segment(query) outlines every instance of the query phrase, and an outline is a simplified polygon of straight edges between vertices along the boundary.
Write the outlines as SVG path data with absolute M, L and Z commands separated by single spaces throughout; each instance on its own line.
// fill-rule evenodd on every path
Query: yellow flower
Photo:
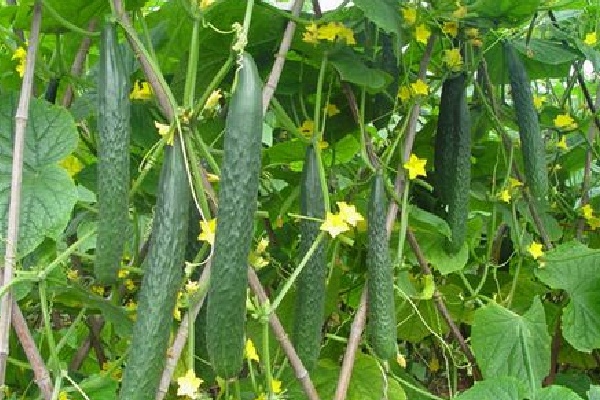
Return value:
M 557 115 L 553 122 L 554 122 L 555 127 L 559 128 L 560 129 L 564 128 L 567 129 L 573 129 L 577 127 L 577 125 L 571 116 L 567 114 L 559 114 L 561 115 Z
M 18 47 L 15 51 L 11 59 L 14 60 L 18 60 L 18 63 L 15 69 L 18 73 L 21 78 L 24 76 L 27 54 L 26 50 L 22 47 Z
M 477 47 L 481 47 L 483 44 L 482 40 L 479 38 L 471 38 L 473 39 L 469 39 L 469 41 L 473 46 Z
M 212 246 L 214 246 L 215 235 L 216 225 L 216 218 L 215 218 L 208 221 L 204 220 L 200 221 L 201 232 L 198 237 L 198 240 L 208 242 Z
M 261 255 L 258 254 L 254 251 L 250 251 L 249 255 L 248 256 L 248 260 L 249 264 L 257 270 L 261 269 L 269 264 L 269 262 L 266 258 Z
M 426 159 L 420 159 L 415 155 L 411 153 L 409 160 L 402 166 L 407 170 L 409 174 L 409 179 L 412 180 L 419 176 L 426 176 L 425 166 L 427 161 Z
M 403 86 L 399 88 L 398 95 L 398 99 L 399 97 L 401 101 L 404 102 L 408 101 L 410 99 L 411 95 L 410 89 L 407 86 Z
M 128 277 L 130 273 L 130 271 L 122 268 L 118 270 L 118 278 L 121 279 Z
M 166 144 L 172 146 L 174 142 L 174 130 L 168 125 L 160 123 L 155 121 L 155 127 L 157 128 L 158 132 L 159 135 L 165 138 L 165 140 Z
M 340 113 L 340 111 L 335 104 L 330 104 L 328 103 L 325 107 L 324 109 L 327 114 L 328 117 L 331 117 L 336 115 Z
M 562 136 L 558 142 L 556 143 L 556 147 L 567 151 L 568 147 L 566 135 L 562 135 Z
M 449 67 L 451 71 L 458 72 L 461 68 L 463 64 L 462 56 L 459 49 L 455 48 L 456 49 L 445 50 L 443 57 L 443 62 Z
M 131 299 L 126 303 L 125 307 L 127 311 L 135 311 L 137 308 L 137 304 Z
M 593 218 L 593 208 L 589 205 L 591 204 L 585 204 L 581 209 L 583 216 L 586 220 L 589 220 Z
M 452 14 L 454 18 L 458 18 L 459 19 L 464 17 L 467 13 L 467 7 L 463 5 L 458 1 L 456 2 L 457 8 Z
M 181 321 L 181 310 L 180 310 L 178 305 L 176 305 L 173 312 L 173 318 L 177 321 Z
M 199 288 L 199 283 L 196 281 L 188 280 L 185 286 L 185 289 L 186 293 L 191 294 L 195 293 Z
M 541 96 L 533 95 L 533 101 L 534 107 L 538 110 L 540 110 L 542 107 L 546 99 L 545 96 Z
M 271 391 L 276 394 L 281 393 L 282 389 L 281 391 L 282 382 L 278 380 L 272 379 L 271 382 Z
M 259 357 L 255 347 L 251 339 L 247 339 L 245 345 L 245 356 L 248 360 L 253 361 L 259 362 Z
M 83 165 L 79 159 L 73 155 L 69 155 L 60 162 L 59 165 L 65 169 L 68 172 L 69 176 L 73 177 L 75 175 L 83 169 Z
M 511 199 L 511 195 L 509 190 L 507 189 L 505 189 L 500 192 L 499 197 L 501 200 L 507 203 L 509 203 Z
M 318 31 L 317 25 L 314 23 L 310 23 L 306 28 L 304 33 L 303 34 L 303 38 L 302 40 L 307 43 L 316 44 L 318 43 L 318 39 L 317 35 Z
M 196 398 L 198 390 L 203 380 L 197 377 L 192 369 L 189 369 L 185 375 L 177 379 L 178 388 L 177 392 L 177 396 L 188 396 L 192 398 Z
M 404 8 L 400 11 L 402 12 L 402 16 L 405 22 L 409 25 L 414 25 L 416 21 L 417 17 L 417 13 L 416 9 L 412 8 Z
M 341 214 L 334 214 L 328 211 L 325 221 L 320 225 L 320 230 L 327 232 L 334 238 L 341 233 L 349 230 L 350 229 L 347 223 L 344 219 Z
M 415 95 L 428 95 L 428 90 L 429 90 L 428 86 L 423 80 L 419 79 L 417 79 L 417 81 L 411 84 L 411 88 Z
M 591 217 L 593 218 L 587 219 L 587 222 L 591 229 L 594 230 L 600 228 L 600 218 L 596 217 Z
M 477 28 L 473 28 L 467 28 L 465 31 L 467 37 L 471 38 L 475 38 L 479 37 L 479 29 Z
M 528 247 L 528 251 L 531 256 L 536 260 L 540 257 L 544 255 L 544 253 L 543 248 L 541 244 L 536 242 L 534 242 Z
M 104 287 L 102 286 L 96 285 L 92 285 L 91 287 L 91 291 L 96 294 L 100 296 L 104 296 Z
M 211 183 L 215 182 L 219 182 L 220 180 L 219 176 L 211 173 L 206 173 L 208 182 L 212 182 Z
M 317 38 L 320 40 L 328 40 L 334 42 L 340 30 L 339 25 L 335 22 L 330 22 L 326 24 L 319 27 L 317 33 Z
M 431 34 L 431 33 L 425 24 L 421 24 L 415 28 L 415 37 L 418 43 L 427 44 L 429 38 Z
M 442 32 L 452 37 L 456 37 L 458 33 L 458 24 L 454 21 L 448 21 L 444 23 L 442 27 Z
M 299 128 L 301 133 L 305 136 L 310 138 L 312 136 L 314 129 L 314 121 L 310 120 L 305 120 L 302 124 L 300 128 Z
M 201 9 L 204 9 L 208 7 L 213 4 L 215 0 L 200 0 L 199 5 Z
M 336 202 L 340 211 L 339 212 L 345 222 L 351 226 L 356 227 L 358 222 L 364 220 L 363 216 L 357 212 L 354 205 L 349 205 L 345 202 Z
M 58 398 L 58 400 L 69 400 L 69 396 L 68 396 L 67 392 L 63 391 L 60 391 Z
M 130 94 L 130 99 L 143 100 L 147 100 L 152 98 L 152 90 L 148 82 L 144 82 L 136 81 L 133 86 L 132 90 Z
M 509 177 L 509 184 L 511 189 L 513 189 L 517 187 L 523 186 L 523 183 L 517 179 L 511 177 L 510 179 Z
M 403 368 L 406 368 L 407 364 L 405 357 L 402 354 L 398 353 L 397 354 L 396 360 L 399 366 Z
M 132 291 L 135 289 L 135 284 L 133 280 L 128 278 L 128 279 L 125 280 L 125 283 L 124 283 L 127 290 Z
M 266 251 L 267 248 L 269 244 L 269 239 L 267 238 L 262 238 L 259 242 L 256 248 L 256 252 L 260 254 Z
M 590 32 L 592 33 L 587 33 L 585 37 L 584 42 L 587 45 L 592 46 L 596 45 L 597 41 L 597 36 L 595 32 Z
M 216 109 L 219 104 L 219 100 L 223 97 L 220 89 L 217 89 L 212 92 L 208 98 L 203 108 L 206 109 Z
M 67 275 L 67 279 L 73 281 L 77 281 L 79 277 L 79 275 L 78 270 L 72 269 L 68 269 L 66 275 Z
M 344 39 L 347 45 L 355 45 L 356 41 L 354 37 L 354 32 L 349 28 L 345 26 L 340 24 L 338 35 L 339 38 Z

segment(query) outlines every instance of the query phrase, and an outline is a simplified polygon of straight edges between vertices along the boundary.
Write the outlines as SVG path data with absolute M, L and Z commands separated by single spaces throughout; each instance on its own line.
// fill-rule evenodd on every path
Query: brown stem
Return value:
M 449 327 L 453 335 L 457 340 L 462 350 L 472 367 L 474 380 L 482 380 L 481 372 L 477 366 L 476 360 L 472 352 L 460 330 L 454 321 L 445 304 L 443 297 L 440 292 L 436 289 L 433 295 L 433 299 L 436 307 Z M 424 275 L 431 275 L 432 273 L 428 263 L 411 229 L 408 229 L 406 237 L 412 250 L 415 255 Z
M 91 348 L 93 348 L 100 368 L 103 367 L 107 360 L 102 344 L 101 340 L 100 333 L 105 323 L 103 317 L 89 316 L 87 322 L 90 332 L 90 336 L 89 334 Z
M 85 36 L 82 41 L 76 55 L 73 63 L 71 67 L 70 73 L 71 77 L 78 77 L 81 73 L 83 69 L 84 63 L 90 47 L 91 43 L 91 36 Z M 73 85 L 70 83 L 67 87 L 64 95 L 62 101 L 62 105 L 66 108 L 70 107 L 73 99 L 74 95 Z M 96 26 L 96 20 L 95 18 L 89 21 L 87 28 L 87 31 L 91 32 L 95 30 Z
M 67 370 L 71 371 L 77 371 L 82 365 L 84 361 L 88 355 L 91 348 L 91 333 L 86 338 L 81 344 L 73 356 Z
M 560 351 L 562 339 L 561 338 L 561 316 L 559 315 L 556 322 L 554 333 L 551 346 L 551 356 L 550 369 L 549 373 L 545 378 L 543 382 L 543 386 L 549 386 L 553 384 L 555 380 L 558 369 L 558 359 Z
M 9 285 L 13 278 L 13 272 L 16 262 L 19 228 L 24 147 L 29 108 L 34 80 L 35 63 L 38 47 L 42 16 L 42 6 L 40 1 L 36 1 L 34 7 L 29 42 L 26 59 L 26 63 L 18 106 L 15 117 L 15 125 L 14 144 L 12 156 L 11 182 L 4 260 L 2 267 L 2 285 Z M 3 387 L 5 383 L 6 365 L 9 352 L 9 343 L 10 329 L 13 301 L 11 292 L 9 289 L 0 301 L 0 387 Z M 4 391 L 0 391 L 0 400 L 4 398 Z
M 303 365 L 294 348 L 281 323 L 276 314 L 273 311 L 269 316 L 269 323 L 274 333 L 289 361 L 306 395 L 309 400 L 319 400 L 318 394 L 311 380 L 308 372 Z M 258 299 L 260 304 L 263 305 L 268 302 L 268 297 L 256 273 L 252 267 L 248 267 L 248 272 L 249 286 Z
M 18 304 L 13 299 L 12 310 L 12 317 L 13 327 L 34 373 L 34 381 L 39 388 L 44 400 L 52 400 L 53 387 L 49 372 L 37 348 L 34 340 L 27 326 L 26 321 Z

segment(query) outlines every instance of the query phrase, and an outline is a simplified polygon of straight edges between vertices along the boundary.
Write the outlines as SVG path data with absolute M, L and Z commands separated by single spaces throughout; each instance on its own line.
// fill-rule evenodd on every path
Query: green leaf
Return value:
M 65 109 L 35 98 L 31 100 L 26 130 L 21 199 L 18 253 L 21 258 L 29 253 L 47 237 L 56 239 L 67 225 L 71 212 L 78 197 L 77 188 L 65 170 L 57 165 L 58 161 L 70 154 L 76 148 L 78 135 L 73 119 Z M 0 234 L 3 239 L 7 229 L 7 216 L 10 198 L 14 120 L 18 100 L 16 94 L 0 96 L 0 217 Z M 4 253 L 4 239 L 0 243 L 0 252 Z
M 469 11 L 477 14 L 482 17 L 490 18 L 496 23 L 511 26 L 519 25 L 533 16 L 540 3 L 540 0 L 480 0 L 468 7 Z
M 413 231 L 421 230 L 429 232 L 433 232 L 441 234 L 447 238 L 451 238 L 451 231 L 446 221 L 436 215 L 426 211 L 414 205 L 409 205 L 409 224 Z
M 527 385 L 529 394 L 533 393 L 539 388 L 550 367 L 550 349 L 551 339 L 548 333 L 544 311 L 541 301 L 536 297 L 530 309 L 522 317 L 495 303 L 491 303 L 475 312 L 472 330 L 472 344 L 475 356 L 485 379 L 490 379 L 500 376 L 512 376 L 517 378 L 522 382 Z
M 331 65 L 338 71 L 342 80 L 350 82 L 360 86 L 364 86 L 368 91 L 378 92 L 383 90 L 392 80 L 388 74 L 380 70 L 367 67 L 357 54 L 347 49 L 345 49 L 331 55 L 330 60 Z
M 425 257 L 435 269 L 445 275 L 462 270 L 467 263 L 469 255 L 468 245 L 466 242 L 456 254 L 447 253 L 444 248 L 445 238 L 442 234 L 435 232 L 422 232 L 415 232 L 417 238 Z
M 525 398 L 525 391 L 520 381 L 513 377 L 501 377 L 490 380 L 486 380 L 478 382 L 475 382 L 474 386 L 470 388 L 456 397 L 456 400 L 521 400 Z
M 380 0 L 376 1 L 368 0 L 355 0 L 354 4 L 364 12 L 365 16 L 376 24 L 380 28 L 389 33 L 394 33 L 400 36 L 400 30 L 401 24 L 400 13 L 397 1 L 391 0 Z
M 576 350 L 590 353 L 593 349 L 600 348 L 600 276 L 598 272 L 600 268 L 600 251 L 590 249 L 579 242 L 573 241 L 559 246 L 545 255 L 545 267 L 536 269 L 536 277 L 552 288 L 565 290 L 569 296 L 569 301 L 563 312 L 562 323 L 562 332 L 564 337 Z
M 535 396 L 535 400 L 583 400 L 582 398 L 570 389 L 562 386 L 554 385 L 552 386 L 546 387 L 538 390 Z

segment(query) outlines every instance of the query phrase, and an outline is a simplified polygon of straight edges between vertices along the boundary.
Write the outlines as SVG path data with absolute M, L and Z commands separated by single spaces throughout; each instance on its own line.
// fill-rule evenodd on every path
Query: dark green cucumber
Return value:
M 162 167 L 159 183 L 159 189 L 148 253 L 143 267 L 144 273 L 139 295 L 136 321 L 134 325 L 131 346 L 123 378 L 119 399 L 124 400 L 145 400 L 154 399 L 164 365 L 172 325 L 173 313 L 177 298 L 177 294 L 183 278 L 184 257 L 187 238 L 190 193 L 180 139 L 176 135 L 173 146 L 165 147 L 164 163 Z
M 130 120 L 129 81 L 119 49 L 115 23 L 106 22 L 101 32 L 99 68 L 98 73 L 98 155 L 97 159 L 98 221 L 96 249 L 94 271 L 98 280 L 104 284 L 115 283 L 125 243 L 127 238 L 130 176 L 129 146 L 130 138 Z
M 394 296 L 394 275 L 389 254 L 389 242 L 386 227 L 387 202 L 383 172 L 378 171 L 374 177 L 372 182 L 367 218 L 368 222 L 367 267 L 368 300 L 367 305 L 367 331 L 369 342 L 377 356 L 382 359 L 387 360 L 396 356 L 397 338 L 396 318 Z
M 315 369 L 320 350 L 324 317 L 324 311 L 326 292 L 327 261 L 326 256 L 326 241 L 323 239 L 307 262 L 297 280 L 297 290 L 293 340 L 294 346 L 305 368 L 309 371 Z M 314 147 L 312 145 L 307 148 L 301 180 L 300 209 L 302 215 L 313 218 L 324 219 L 325 215 L 325 206 L 317 158 Z M 301 238 L 298 251 L 301 257 L 308 252 L 320 232 L 320 223 L 317 221 L 302 219 L 300 223 Z
M 207 302 L 207 346 L 212 366 L 219 377 L 230 378 L 238 375 L 242 367 L 244 344 L 244 332 L 246 312 L 247 268 L 254 227 L 254 215 L 257 209 L 257 199 L 261 161 L 262 121 L 262 84 L 254 61 L 250 55 L 245 53 L 242 57 L 226 121 L 224 140 L 224 155 L 218 195 L 219 210 L 217 215 L 216 232 L 210 284 Z
M 519 130 L 526 182 L 534 198 L 541 201 L 546 199 L 548 191 L 548 179 L 545 158 L 545 146 L 543 137 L 540 130 L 537 113 L 533 101 L 533 96 L 530 87 L 530 81 L 523 63 L 511 43 L 505 42 L 505 51 L 512 94 L 513 104 Z
M 462 73 L 444 80 L 442 91 L 436 138 L 434 166 L 436 177 L 436 191 L 442 203 L 444 209 L 443 214 L 450 228 L 452 235 L 446 244 L 446 249 L 451 253 L 456 253 L 461 249 L 466 237 L 469 206 L 471 167 L 471 126 L 466 94 L 466 75 Z

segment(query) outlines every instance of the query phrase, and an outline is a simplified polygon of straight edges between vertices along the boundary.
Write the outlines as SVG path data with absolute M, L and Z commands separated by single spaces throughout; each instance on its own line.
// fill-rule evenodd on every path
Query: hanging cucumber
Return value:
M 461 73 L 445 80 L 442 86 L 442 92 L 436 137 L 434 162 L 436 178 L 436 190 L 445 210 L 443 213 L 453 236 L 446 242 L 446 249 L 451 253 L 457 253 L 461 248 L 466 238 L 469 204 L 471 169 L 471 131 L 470 116 L 466 94 L 466 74 Z
M 226 121 L 224 141 L 224 156 L 221 173 L 218 197 L 219 208 L 217 217 L 214 250 L 207 304 L 207 346 L 213 368 L 218 376 L 225 378 L 237 377 L 242 367 L 246 310 L 247 273 L 248 257 L 252 242 L 261 164 L 262 117 L 262 84 L 254 60 L 245 52 L 242 56 Z
M 124 247 L 127 237 L 128 221 L 130 166 L 129 156 L 130 124 L 129 80 L 118 45 L 115 23 L 106 22 L 101 33 L 98 78 L 98 155 L 97 159 L 98 221 L 97 238 L 94 271 L 97 278 L 101 283 L 110 284 L 116 281 Z
M 322 336 L 322 329 L 324 321 L 324 310 L 326 291 L 327 262 L 326 257 L 326 241 L 322 240 L 298 277 L 293 340 L 294 346 L 305 368 L 309 371 L 314 370 L 319 355 Z M 313 218 L 324 219 L 325 215 L 325 207 L 317 157 L 314 147 L 310 145 L 307 149 L 301 178 L 300 209 L 302 215 Z M 300 224 L 301 237 L 298 251 L 301 256 L 307 253 L 320 233 L 320 222 L 311 220 L 301 219 Z
M 505 51 L 512 93 L 513 105 L 519 130 L 526 182 L 534 198 L 539 201 L 545 201 L 548 190 L 548 179 L 545 158 L 545 146 L 543 137 L 540 130 L 537 113 L 533 101 L 533 97 L 530 87 L 530 81 L 523 63 L 512 44 L 505 42 Z
M 378 171 L 373 179 L 368 207 L 368 219 L 367 268 L 368 300 L 367 305 L 367 331 L 369 342 L 377 356 L 382 359 L 387 360 L 396 356 L 397 338 L 396 318 L 394 296 L 394 275 L 389 254 L 389 242 L 386 229 L 387 201 L 385 191 L 385 183 L 382 171 Z
M 138 299 L 137 318 L 134 326 L 131 345 L 119 398 L 123 400 L 146 400 L 154 398 L 163 369 L 172 325 L 173 311 L 176 304 L 177 294 L 183 278 L 184 257 L 187 239 L 190 193 L 184 159 L 179 138 L 176 136 L 173 145 L 165 148 L 164 163 L 162 167 L 159 183 L 159 189 L 148 254 L 143 266 L 144 274 Z

